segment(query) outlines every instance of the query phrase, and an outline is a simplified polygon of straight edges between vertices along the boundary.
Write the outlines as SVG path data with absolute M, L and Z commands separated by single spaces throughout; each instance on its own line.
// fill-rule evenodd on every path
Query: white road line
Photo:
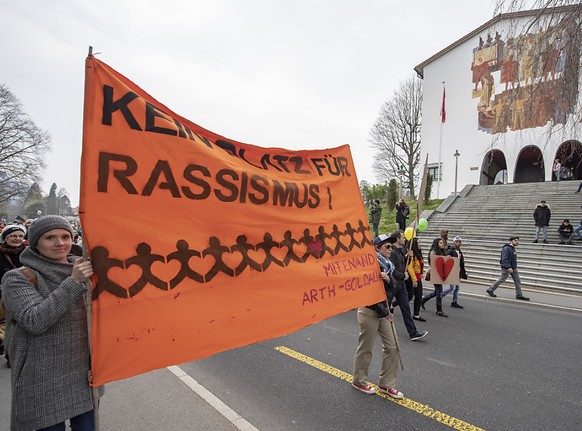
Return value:
M 171 372 L 190 388 L 194 392 L 207 402 L 210 405 L 220 414 L 228 420 L 238 429 L 242 431 L 258 431 L 258 429 L 251 424 L 229 407 L 221 400 L 201 385 L 193 378 L 186 373 L 178 366 L 171 366 L 166 368 Z

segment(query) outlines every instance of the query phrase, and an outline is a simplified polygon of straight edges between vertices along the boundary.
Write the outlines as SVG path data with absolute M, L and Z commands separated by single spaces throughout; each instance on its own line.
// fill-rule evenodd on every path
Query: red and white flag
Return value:
M 446 121 L 446 111 L 445 107 L 446 93 L 444 85 L 443 87 L 443 95 L 442 100 L 441 115 L 441 119 L 442 123 L 445 123 Z

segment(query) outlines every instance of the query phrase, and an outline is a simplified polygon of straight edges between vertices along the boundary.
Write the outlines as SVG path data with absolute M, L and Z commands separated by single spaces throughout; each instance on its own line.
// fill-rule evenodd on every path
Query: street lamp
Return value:
M 460 154 L 457 149 L 453 155 L 455 158 L 455 174 L 454 191 L 455 197 L 457 194 L 457 188 L 458 170 L 458 159 L 460 155 Z

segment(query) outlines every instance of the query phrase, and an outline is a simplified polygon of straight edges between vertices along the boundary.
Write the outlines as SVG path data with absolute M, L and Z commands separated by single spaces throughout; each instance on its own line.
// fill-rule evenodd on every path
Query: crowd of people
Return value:
M 374 243 L 386 294 L 386 301 L 358 309 L 358 321 L 361 328 L 355 358 L 352 386 L 363 393 L 372 394 L 376 392 L 376 388 L 367 382 L 368 373 L 376 332 L 380 335 L 382 342 L 382 362 L 378 390 L 394 398 L 403 398 L 402 393 L 396 387 L 396 381 L 399 357 L 398 340 L 394 326 L 394 308 L 400 306 L 403 321 L 412 342 L 427 336 L 428 331 L 417 331 L 414 321 L 427 322 L 420 314 L 421 307 L 424 311 L 426 303 L 435 297 L 437 316 L 447 318 L 448 314 L 443 310 L 442 302 L 444 297 L 452 293 L 451 308 L 464 309 L 459 302 L 460 284 L 450 285 L 445 289 L 442 284 L 433 282 L 433 290 L 423 296 L 423 280 L 430 281 L 430 263 L 439 256 L 451 256 L 459 259 L 459 280 L 468 280 L 468 275 L 466 269 L 461 236 L 455 236 L 451 245 L 448 241 L 448 229 L 440 229 L 438 237 L 433 240 L 428 253 L 427 268 L 425 272 L 425 261 L 422 251 L 421 240 L 415 236 L 409 241 L 405 242 L 403 232 L 409 211 L 403 200 L 397 204 L 396 221 L 400 229 L 389 235 L 377 235 L 379 220 L 375 220 Z M 501 249 L 499 278 L 485 290 L 490 297 L 496 297 L 495 290 L 510 277 L 514 280 L 516 300 L 529 301 L 528 297 L 524 296 L 521 287 L 521 281 L 518 269 L 516 248 L 519 244 L 519 236 L 510 236 L 508 242 Z M 541 235 L 542 243 L 547 243 L 547 231 L 551 218 L 551 211 L 543 199 L 536 207 L 533 215 L 536 227 L 534 243 L 538 243 Z M 578 227 L 572 226 L 568 219 L 564 219 L 558 229 L 561 244 L 571 244 L 574 237 L 582 239 L 582 219 Z M 411 301 L 413 301 L 413 309 L 411 313 Z M 581 183 L 577 193 L 582 189 Z M 375 200 L 375 207 L 379 206 Z
M 421 240 L 416 236 L 406 241 L 403 230 L 398 230 L 389 235 L 383 234 L 375 237 L 373 241 L 387 298 L 379 303 L 359 308 L 357 314 L 360 330 L 355 357 L 352 386 L 363 393 L 372 394 L 376 392 L 376 388 L 367 382 L 368 373 L 376 334 L 380 335 L 382 343 L 382 353 L 381 370 L 377 390 L 399 400 L 404 395 L 396 386 L 399 355 L 398 340 L 394 326 L 394 309 L 399 307 L 402 319 L 411 341 L 419 341 L 428 335 L 428 331 L 417 329 L 414 321 L 427 322 L 425 318 L 420 315 L 420 308 L 425 309 L 424 304 L 432 298 L 436 298 L 436 316 L 449 317 L 442 309 L 442 298 L 452 292 L 453 296 L 450 307 L 462 309 L 458 301 L 460 285 L 451 285 L 443 292 L 443 286 L 437 283 L 433 284 L 434 289 L 430 294 L 423 296 L 423 282 L 426 278 L 425 262 L 422 250 Z M 462 238 L 458 236 L 454 237 L 452 246 L 447 244 L 448 230 L 442 229 L 439 237 L 434 240 L 428 253 L 428 268 L 435 257 L 448 255 L 459 258 L 459 279 L 468 279 L 462 249 Z M 409 301 L 413 301 L 413 311 Z

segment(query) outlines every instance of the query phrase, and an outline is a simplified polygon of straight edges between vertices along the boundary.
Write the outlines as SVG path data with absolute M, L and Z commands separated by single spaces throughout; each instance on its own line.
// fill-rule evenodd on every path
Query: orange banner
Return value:
M 384 299 L 385 295 L 349 147 L 303 151 L 256 147 L 221 137 L 176 114 L 106 64 L 89 55 L 86 61 L 86 77 L 80 208 L 84 239 L 94 266 L 92 313 L 92 349 L 94 385 L 99 385 L 167 366 L 206 357 L 219 352 L 284 335 L 342 312 Z

